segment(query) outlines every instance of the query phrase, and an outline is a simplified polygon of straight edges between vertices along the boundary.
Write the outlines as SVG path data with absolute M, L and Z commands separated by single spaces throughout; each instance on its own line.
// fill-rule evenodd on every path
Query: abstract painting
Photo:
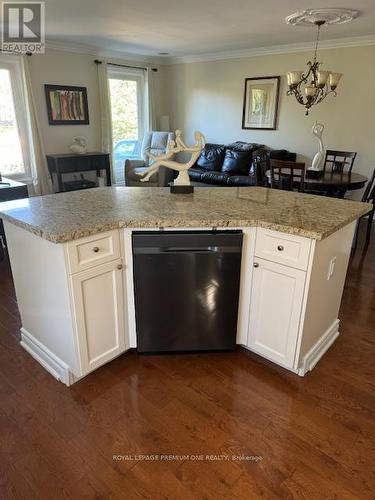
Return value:
M 46 100 L 47 104 L 48 120 L 50 125 L 64 125 L 85 124 L 89 124 L 87 93 L 86 87 L 67 86 L 59 85 L 52 85 L 46 84 L 45 87 Z
M 275 130 L 276 128 L 280 80 L 280 76 L 269 77 L 245 78 L 245 86 L 243 106 L 242 129 L 252 129 Z

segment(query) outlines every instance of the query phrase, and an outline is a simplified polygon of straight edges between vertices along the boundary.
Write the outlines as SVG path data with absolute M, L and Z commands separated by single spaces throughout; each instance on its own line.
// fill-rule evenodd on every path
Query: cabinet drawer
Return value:
M 73 274 L 107 262 L 111 261 L 120 257 L 120 247 L 119 234 L 117 230 L 102 233 L 77 240 L 69 242 L 67 245 L 67 251 L 70 274 Z
M 310 239 L 302 237 L 265 229 L 258 228 L 257 231 L 255 254 L 258 257 L 299 269 L 306 270 L 308 265 L 311 243 Z
M 105 155 L 100 155 L 102 156 L 98 156 L 92 157 L 92 167 L 100 170 L 102 169 L 106 169 L 109 163 L 109 157 Z

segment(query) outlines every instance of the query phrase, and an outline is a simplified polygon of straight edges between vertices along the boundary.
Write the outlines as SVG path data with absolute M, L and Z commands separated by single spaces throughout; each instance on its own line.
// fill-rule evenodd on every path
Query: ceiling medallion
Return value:
M 357 10 L 341 8 L 317 8 L 315 9 L 307 9 L 290 15 L 285 18 L 286 23 L 295 26 L 306 26 L 310 27 L 316 25 L 317 22 L 324 21 L 324 25 L 343 24 L 351 21 L 359 15 L 359 11 Z
M 347 9 L 310 9 L 297 13 L 291 15 L 286 18 L 286 23 L 296 26 L 313 26 L 317 28 L 317 33 L 313 60 L 307 63 L 308 68 L 306 72 L 300 71 L 291 71 L 287 73 L 288 88 L 287 95 L 294 95 L 298 103 L 304 106 L 306 111 L 305 115 L 308 115 L 311 107 L 320 103 L 329 94 L 337 95 L 336 90 L 342 74 L 328 70 L 321 71 L 322 63 L 317 61 L 317 55 L 319 43 L 320 30 L 322 26 L 336 24 L 342 24 L 350 21 L 359 15 L 358 11 Z

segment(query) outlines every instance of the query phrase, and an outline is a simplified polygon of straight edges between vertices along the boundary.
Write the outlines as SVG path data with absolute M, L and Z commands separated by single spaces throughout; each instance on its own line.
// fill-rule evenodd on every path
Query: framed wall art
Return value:
M 46 84 L 45 89 L 49 125 L 70 125 L 89 124 L 88 104 L 87 97 L 87 91 L 86 87 L 82 87 L 61 85 L 52 85 Z
M 275 130 L 277 125 L 277 117 L 279 96 L 280 76 L 267 77 L 245 78 L 245 84 L 243 106 L 242 129 Z

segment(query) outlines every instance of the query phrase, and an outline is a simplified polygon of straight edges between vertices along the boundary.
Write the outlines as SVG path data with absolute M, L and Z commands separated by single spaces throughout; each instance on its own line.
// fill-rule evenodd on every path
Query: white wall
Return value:
M 275 148 L 286 148 L 297 153 L 310 162 L 316 151 L 317 143 L 312 136 L 311 127 L 316 120 L 325 124 L 324 140 L 326 148 L 358 151 L 354 170 L 368 175 L 375 165 L 375 145 L 374 130 L 375 94 L 373 82 L 375 81 L 375 46 L 353 48 L 322 50 L 319 54 L 319 60 L 324 61 L 324 68 L 344 73 L 338 89 L 338 97 L 328 96 L 326 100 L 312 110 L 308 117 L 304 117 L 304 109 L 294 98 L 286 96 L 286 71 L 303 70 L 312 53 L 300 53 L 262 56 L 230 60 L 170 65 L 166 68 L 166 90 L 169 100 L 171 121 L 174 128 L 179 128 L 186 132 L 190 140 L 195 129 L 204 133 L 208 142 L 227 143 L 237 140 L 262 143 Z M 276 131 L 241 130 L 244 83 L 245 77 L 269 76 L 282 75 L 281 83 L 278 127 Z
M 97 71 L 93 56 L 53 50 L 49 50 L 43 55 L 33 55 L 30 60 L 30 70 L 34 94 L 39 115 L 39 119 L 45 151 L 48 154 L 69 152 L 69 147 L 74 136 L 79 135 L 86 136 L 88 143 L 88 149 L 92 151 L 99 150 L 100 140 L 99 92 L 98 87 Z M 47 109 L 44 88 L 44 84 L 55 84 L 79 86 L 87 87 L 90 125 L 48 125 Z
M 94 62 L 95 56 L 88 54 L 81 54 L 57 50 L 47 50 L 46 54 L 40 55 L 33 55 L 30 60 L 30 70 L 35 99 L 37 106 L 44 147 L 46 154 L 70 152 L 69 147 L 74 136 L 81 135 L 86 137 L 89 151 L 100 151 L 100 116 L 97 68 Z M 48 122 L 46 102 L 44 90 L 44 84 L 57 84 L 87 87 L 90 125 L 49 125 Z M 165 97 L 162 93 L 163 83 L 163 68 L 159 68 L 158 72 L 152 74 L 154 80 L 155 106 L 156 118 L 165 113 Z M 144 66 L 144 63 L 133 62 L 129 63 L 136 66 Z M 127 61 L 115 61 L 126 65 Z

